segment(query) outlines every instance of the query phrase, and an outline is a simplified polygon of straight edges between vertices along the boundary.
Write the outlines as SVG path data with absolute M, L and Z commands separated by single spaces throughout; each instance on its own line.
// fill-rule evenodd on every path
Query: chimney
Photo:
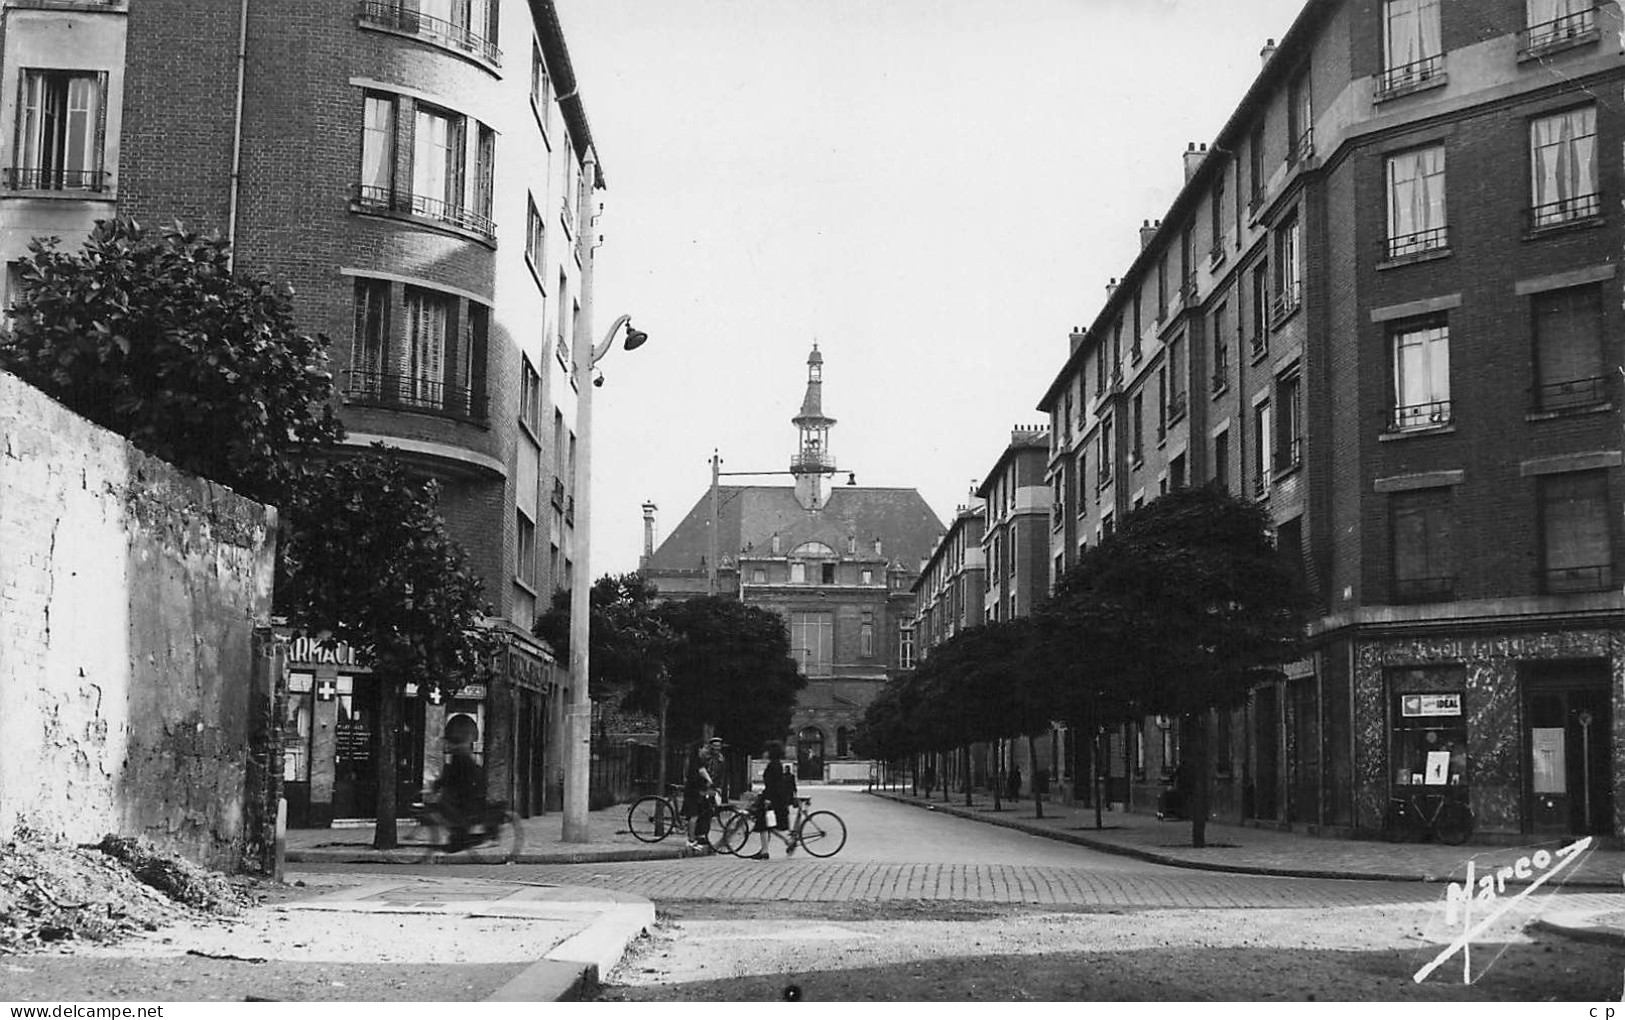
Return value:
M 1191 142 L 1184 154 L 1184 178 L 1187 183 L 1193 178 L 1208 154 L 1208 149 L 1205 143 L 1199 144 Z
M 642 504 L 644 527 L 644 546 L 641 566 L 646 567 L 651 560 L 655 547 L 655 534 L 657 505 L 651 501 L 647 501 Z
M 1161 224 L 1160 219 L 1154 222 L 1150 220 L 1144 220 L 1140 229 L 1140 236 L 1142 249 L 1148 246 Z
M 876 535 L 873 540 L 873 544 L 874 554 L 877 556 L 883 556 L 882 546 L 883 547 L 882 537 Z
M 1113 295 L 1118 285 L 1118 278 L 1111 278 L 1105 287 L 1108 300 Z
M 1074 326 L 1069 336 L 1069 353 L 1076 351 L 1086 338 L 1087 334 L 1080 326 Z
M 1277 47 L 1275 38 L 1269 38 L 1260 52 L 1261 64 L 1266 66 L 1276 51 Z

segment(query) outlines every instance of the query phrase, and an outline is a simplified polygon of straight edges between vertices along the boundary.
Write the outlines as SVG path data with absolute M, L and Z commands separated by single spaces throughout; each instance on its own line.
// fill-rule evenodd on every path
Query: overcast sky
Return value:
M 601 362 L 607 383 L 596 392 L 591 574 L 635 569 L 642 542 L 641 502 L 659 504 L 658 541 L 707 493 L 711 450 L 721 451 L 724 471 L 785 471 L 797 440 L 794 426 L 813 340 L 825 354 L 824 402 L 834 459 L 862 485 L 917 488 L 945 523 L 1003 450 L 1013 426 L 1041 423 L 1036 404 L 1065 359 L 1070 327 L 1093 320 L 1105 296 L 1104 285 L 1134 257 L 1141 220 L 1161 216 L 1180 187 L 1185 144 L 1212 139 L 1257 73 L 1265 38 L 1284 35 L 1303 0 L 556 0 L 607 183 L 593 317 L 600 332 L 624 311 L 652 340 L 634 354 L 617 349 Z M 790 485 L 788 476 L 725 481 Z

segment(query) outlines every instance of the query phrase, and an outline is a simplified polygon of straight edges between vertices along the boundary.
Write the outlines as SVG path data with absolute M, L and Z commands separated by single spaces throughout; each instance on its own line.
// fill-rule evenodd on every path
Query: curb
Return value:
M 1032 835 L 1083 846 L 1103 852 L 1140 859 L 1148 862 L 1192 870 L 1263 876 L 1361 881 L 1445 883 L 1451 880 L 1448 876 L 1410 873 L 1353 873 L 1331 869 L 1291 868 L 1190 860 L 1144 848 L 1124 845 L 1078 833 L 1032 824 L 1022 819 L 991 816 L 951 804 L 924 802 L 898 795 L 870 790 L 865 792 L 898 803 L 931 810 L 944 811 L 957 817 L 1013 829 Z M 1582 879 L 1563 883 L 1563 888 L 1615 890 L 1615 884 L 1603 881 Z
M 608 863 L 678 859 L 686 856 L 683 847 L 650 847 L 595 851 L 569 851 L 538 853 L 521 853 L 508 863 L 530 865 Z M 388 866 L 411 866 L 412 862 L 397 862 L 390 859 L 383 852 L 364 847 L 348 848 L 317 848 L 287 851 L 283 859 L 286 863 L 295 864 L 325 863 L 330 864 L 370 864 Z M 450 860 L 444 858 L 434 861 L 432 866 L 491 865 L 505 863 L 466 855 L 454 855 Z
M 627 946 L 656 922 L 652 901 L 638 898 L 639 902 L 618 901 L 583 930 L 556 946 L 541 959 L 532 964 L 483 1001 L 584 1001 L 591 998 L 603 974 L 608 973 L 624 956 Z

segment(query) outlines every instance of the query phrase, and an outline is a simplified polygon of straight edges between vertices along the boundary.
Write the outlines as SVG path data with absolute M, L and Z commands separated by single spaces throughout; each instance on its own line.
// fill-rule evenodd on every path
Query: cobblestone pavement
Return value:
M 458 874 L 594 887 L 637 894 L 655 901 L 790 902 L 892 901 L 973 902 L 1115 909 L 1252 908 L 1442 903 L 1445 887 L 1434 883 L 1261 876 L 1191 870 L 1115 855 L 1006 828 L 895 803 L 854 790 L 814 790 L 814 807 L 836 810 L 846 821 L 850 838 L 838 856 L 823 860 L 784 856 L 782 845 L 774 841 L 769 862 L 721 857 L 676 860 L 555 865 L 465 866 Z M 1625 895 L 1601 891 L 1559 894 L 1565 909 L 1625 909 Z M 1407 848 L 1378 845 L 1383 853 L 1404 854 Z

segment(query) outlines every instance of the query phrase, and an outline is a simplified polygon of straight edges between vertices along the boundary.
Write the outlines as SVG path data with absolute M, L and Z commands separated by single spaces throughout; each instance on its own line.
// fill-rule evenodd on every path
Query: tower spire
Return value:
M 821 403 L 823 357 L 815 341 L 807 362 L 808 368 L 807 386 L 800 411 L 792 420 L 799 432 L 798 448 L 792 458 L 790 472 L 795 477 L 797 498 L 803 507 L 810 510 L 819 508 L 822 504 L 822 476 L 836 471 L 835 463 L 829 449 L 828 433 L 835 420 L 823 414 Z

